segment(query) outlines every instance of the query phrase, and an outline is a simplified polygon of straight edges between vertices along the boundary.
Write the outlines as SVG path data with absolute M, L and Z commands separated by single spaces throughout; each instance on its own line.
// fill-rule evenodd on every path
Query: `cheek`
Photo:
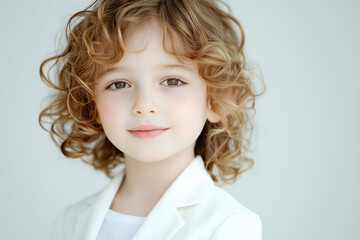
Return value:
M 113 125 L 120 120 L 126 110 L 126 105 L 120 102 L 115 99 L 109 98 L 101 98 L 99 99 L 98 100 L 97 107 L 100 119 L 103 126 L 105 129 L 107 126 L 111 126 Z
M 175 101 L 177 102 L 173 105 L 172 112 L 172 118 L 178 126 L 187 126 L 187 129 L 202 128 L 204 123 L 205 123 L 207 111 L 206 97 L 205 94 L 200 91 L 194 91 L 190 93 L 185 95 Z

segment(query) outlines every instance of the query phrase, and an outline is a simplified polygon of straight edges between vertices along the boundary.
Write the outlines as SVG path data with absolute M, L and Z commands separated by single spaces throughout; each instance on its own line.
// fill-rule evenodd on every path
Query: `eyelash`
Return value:
M 165 80 L 161 83 L 171 80 L 176 80 L 180 83 L 181 81 L 181 84 L 177 85 L 168 85 L 166 86 L 172 87 L 176 87 L 180 86 L 187 83 L 185 83 L 185 82 L 178 78 L 169 78 Z M 128 85 L 130 85 L 127 82 L 123 81 L 117 81 L 109 85 L 106 89 L 109 89 L 113 91 L 120 89 L 124 89 L 122 88 L 112 88 L 110 87 L 117 83 L 124 83 Z

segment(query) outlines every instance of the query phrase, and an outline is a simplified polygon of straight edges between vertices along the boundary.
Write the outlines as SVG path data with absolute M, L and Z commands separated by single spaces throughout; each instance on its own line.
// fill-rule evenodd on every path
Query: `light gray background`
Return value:
M 360 138 L 360 77 L 360 2 L 355 0 L 291 1 L 284 0 L 260 1 L 249 0 L 233 1 L 227 0 L 246 31 L 246 51 L 248 58 L 262 69 L 268 88 L 266 94 L 257 100 L 256 129 L 253 144 L 255 167 L 244 175 L 235 185 L 225 187 L 237 200 L 260 215 L 263 223 L 263 238 L 271 240 L 336 239 L 360 239 Z M 1 190 L 0 221 L 0 239 L 47 239 L 55 217 L 64 207 L 103 188 L 108 181 L 104 174 L 95 171 L 90 167 L 77 160 L 63 158 L 47 134 L 37 124 L 41 99 L 49 92 L 38 75 L 40 62 L 54 50 L 55 36 L 63 27 L 67 18 L 75 11 L 87 5 L 88 1 L 60 0 L 7 1 L 1 0 L 0 68 L 1 148 L 0 186 Z

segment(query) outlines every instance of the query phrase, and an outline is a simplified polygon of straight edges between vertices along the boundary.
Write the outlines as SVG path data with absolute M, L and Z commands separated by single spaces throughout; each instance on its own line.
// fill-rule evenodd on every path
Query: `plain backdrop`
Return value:
M 360 93 L 360 2 L 356 0 L 306 0 L 302 1 L 276 0 L 269 1 L 261 0 L 227 0 L 234 14 L 244 27 L 246 36 L 245 51 L 249 59 L 262 70 L 267 86 L 267 91 L 256 103 L 255 129 L 251 156 L 256 160 L 254 168 L 244 174 L 236 184 L 223 187 L 241 203 L 254 211 L 261 217 L 263 225 L 263 240 L 295 240 L 312 239 L 317 240 L 360 239 Z M 40 128 L 37 121 L 41 106 L 41 100 L 50 92 L 39 78 L 39 66 L 42 60 L 51 55 L 55 48 L 55 38 L 64 27 L 70 15 L 88 5 L 89 1 L 53 0 L 14 1 L 1 0 L 0 75 L 1 82 L 0 93 L 1 121 L 0 214 L 0 239 L 48 239 L 53 222 L 57 214 L 66 206 L 102 189 L 109 182 L 103 173 L 97 172 L 77 159 L 68 159 L 62 156 L 51 140 L 48 134 Z

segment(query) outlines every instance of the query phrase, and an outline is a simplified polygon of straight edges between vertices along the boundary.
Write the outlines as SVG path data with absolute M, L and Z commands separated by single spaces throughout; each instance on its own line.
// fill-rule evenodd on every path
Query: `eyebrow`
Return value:
M 159 67 L 161 69 L 174 69 L 179 68 L 188 71 L 192 72 L 194 70 L 190 67 L 185 65 L 179 64 L 160 64 Z M 115 66 L 117 67 L 113 67 L 109 68 L 105 71 L 100 74 L 100 78 L 102 78 L 109 74 L 113 72 L 122 71 L 130 71 L 130 68 L 129 68 L 125 66 Z

